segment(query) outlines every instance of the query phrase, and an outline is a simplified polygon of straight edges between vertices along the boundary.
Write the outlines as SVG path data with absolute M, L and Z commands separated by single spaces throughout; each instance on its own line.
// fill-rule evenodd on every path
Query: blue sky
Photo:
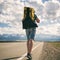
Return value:
M 43 4 L 44 3 L 47 1 L 50 1 L 48 0 L 42 0 Z
M 36 33 L 39 34 L 46 34 L 60 36 L 60 0 L 29 0 L 29 2 L 24 3 L 27 5 L 23 5 L 25 4 L 22 2 L 19 1 L 21 0 L 5 0 L 7 1 L 3 0 L 0 0 L 0 34 L 24 34 L 25 36 L 25 30 L 22 29 L 22 25 L 23 11 L 24 6 L 28 6 L 33 7 L 35 10 L 36 14 L 40 20 L 40 23 L 38 24 L 39 28 L 38 26 Z

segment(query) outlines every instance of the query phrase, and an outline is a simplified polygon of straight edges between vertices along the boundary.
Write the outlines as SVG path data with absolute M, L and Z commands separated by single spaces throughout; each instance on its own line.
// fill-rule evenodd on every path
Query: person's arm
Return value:
M 35 19 L 37 23 L 41 23 L 40 22 L 39 18 L 35 15 Z
M 39 23 L 40 23 L 40 21 L 37 17 L 36 22 Z

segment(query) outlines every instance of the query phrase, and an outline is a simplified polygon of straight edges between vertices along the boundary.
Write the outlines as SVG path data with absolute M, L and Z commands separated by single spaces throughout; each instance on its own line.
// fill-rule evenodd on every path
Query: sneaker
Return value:
M 30 59 L 31 60 L 32 58 L 31 54 L 28 53 L 27 55 L 27 59 Z

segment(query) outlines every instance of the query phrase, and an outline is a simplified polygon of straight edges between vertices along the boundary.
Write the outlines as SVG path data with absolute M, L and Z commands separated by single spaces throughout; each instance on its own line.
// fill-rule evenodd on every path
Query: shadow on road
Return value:
M 1 60 L 8 60 L 17 59 L 21 57 L 20 55 L 19 57 L 15 57 L 3 59 Z
M 29 60 L 33 60 L 31 59 L 26 59 Z

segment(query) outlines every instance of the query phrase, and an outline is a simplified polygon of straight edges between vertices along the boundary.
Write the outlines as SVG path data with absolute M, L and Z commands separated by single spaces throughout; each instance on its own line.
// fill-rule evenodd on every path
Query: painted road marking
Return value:
M 40 45 L 42 44 L 43 47 L 43 42 L 41 42 L 41 43 L 35 46 L 32 50 L 33 51 Z M 27 54 L 26 52 L 23 56 L 22 54 L 22 57 L 21 57 L 16 60 L 22 60 Z

